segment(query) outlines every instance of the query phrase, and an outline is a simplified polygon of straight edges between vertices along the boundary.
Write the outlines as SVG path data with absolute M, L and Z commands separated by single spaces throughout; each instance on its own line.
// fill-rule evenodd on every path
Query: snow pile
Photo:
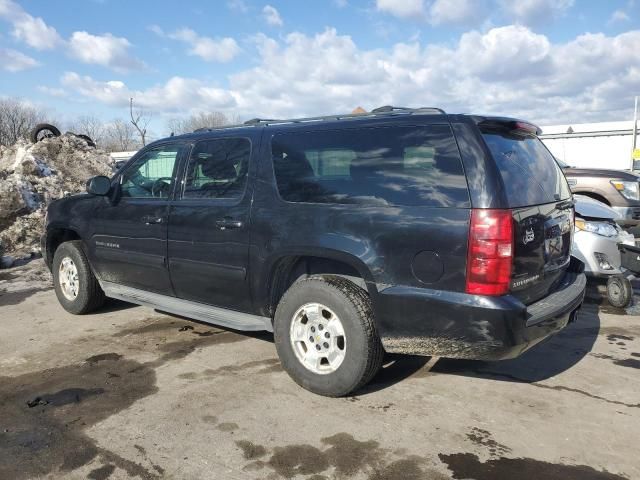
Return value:
M 85 140 L 70 134 L 66 134 L 59 137 L 45 139 L 35 144 L 20 142 L 10 147 L 0 147 L 0 255 L 20 256 L 37 254 L 39 250 L 39 238 L 42 232 L 46 207 L 50 202 L 67 194 L 85 191 L 86 179 L 96 175 L 111 175 L 111 160 L 109 155 L 104 151 L 88 146 Z M 5 265 L 11 260 L 5 257 L 4 261 Z

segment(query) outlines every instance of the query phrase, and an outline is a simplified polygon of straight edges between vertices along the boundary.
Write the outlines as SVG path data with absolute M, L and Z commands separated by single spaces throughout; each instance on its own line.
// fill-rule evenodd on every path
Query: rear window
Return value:
M 501 174 L 504 184 L 508 202 L 510 207 L 519 207 L 549 203 L 569 198 L 571 194 L 566 180 L 562 171 L 551 154 L 537 137 L 519 135 L 507 132 L 492 131 L 483 133 L 483 137 L 491 152 Z
M 273 163 L 279 193 L 282 199 L 290 202 L 377 205 L 415 205 L 439 207 L 469 207 L 469 201 L 466 181 L 453 135 L 448 125 L 409 127 L 349 128 L 341 130 L 285 133 L 274 135 L 272 142 Z

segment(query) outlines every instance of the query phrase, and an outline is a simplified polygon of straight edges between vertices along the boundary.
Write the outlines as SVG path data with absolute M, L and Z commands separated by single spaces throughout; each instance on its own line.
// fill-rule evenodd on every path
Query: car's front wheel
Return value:
M 311 276 L 294 283 L 283 296 L 277 308 L 274 321 L 275 344 L 283 367 L 296 382 L 304 388 L 322 395 L 334 397 L 347 395 L 368 383 L 378 371 L 382 363 L 384 351 L 376 331 L 369 297 L 365 291 L 348 280 L 335 276 Z
M 63 308 L 72 314 L 85 314 L 100 308 L 105 300 L 105 296 L 96 278 L 90 268 L 89 263 L 79 241 L 69 241 L 62 244 L 56 249 L 53 260 L 52 270 L 56 295 Z

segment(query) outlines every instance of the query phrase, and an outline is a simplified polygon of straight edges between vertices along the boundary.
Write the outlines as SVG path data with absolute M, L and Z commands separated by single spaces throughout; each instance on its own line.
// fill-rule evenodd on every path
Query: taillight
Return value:
M 472 209 L 469 236 L 467 265 L 466 288 L 467 293 L 486 295 L 502 295 L 509 291 L 512 270 L 513 252 L 513 219 L 511 210 L 483 209 Z

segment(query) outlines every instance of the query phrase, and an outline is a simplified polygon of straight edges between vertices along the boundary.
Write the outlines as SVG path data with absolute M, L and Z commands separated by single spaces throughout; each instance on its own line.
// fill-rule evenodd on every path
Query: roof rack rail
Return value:
M 411 108 L 403 107 L 397 107 L 386 105 L 372 110 L 371 112 L 351 114 L 340 114 L 324 116 L 298 118 L 290 119 L 268 119 L 254 118 L 246 121 L 238 125 L 227 125 L 218 127 L 206 128 L 201 128 L 194 131 L 194 133 L 199 132 L 223 129 L 239 128 L 251 126 L 264 126 L 282 124 L 294 124 L 324 121 L 332 121 L 346 119 L 354 119 L 369 118 L 384 115 L 402 114 L 423 113 L 431 113 L 446 114 L 446 112 L 440 108 L 430 107 Z
M 445 110 L 435 107 L 421 107 L 417 108 L 399 107 L 389 105 L 385 105 L 374 109 L 370 112 L 376 114 L 383 113 L 404 112 L 410 113 L 415 112 L 436 112 L 442 114 L 446 114 Z

